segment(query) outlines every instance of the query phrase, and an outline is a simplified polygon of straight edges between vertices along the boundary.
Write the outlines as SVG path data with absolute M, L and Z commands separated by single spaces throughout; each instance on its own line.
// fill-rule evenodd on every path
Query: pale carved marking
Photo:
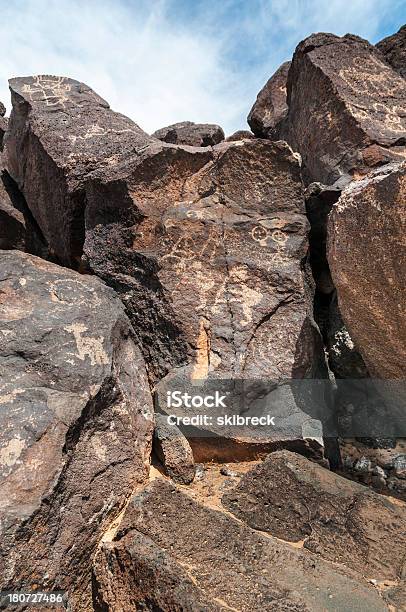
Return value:
M 350 66 L 340 69 L 339 75 L 349 89 L 356 97 L 357 103 L 348 102 L 347 104 L 351 112 L 357 119 L 365 121 L 371 119 L 371 108 L 375 116 L 374 120 L 379 122 L 387 130 L 404 134 L 406 127 L 405 111 L 399 104 L 400 99 L 404 98 L 406 90 L 404 80 L 376 58 L 372 56 L 368 58 L 353 58 Z
M 65 77 L 54 77 L 38 75 L 34 77 L 34 82 L 22 86 L 23 93 L 27 94 L 31 101 L 43 101 L 49 107 L 60 105 L 65 109 L 65 104 L 69 99 L 68 95 L 71 90 L 71 84 L 67 83 Z

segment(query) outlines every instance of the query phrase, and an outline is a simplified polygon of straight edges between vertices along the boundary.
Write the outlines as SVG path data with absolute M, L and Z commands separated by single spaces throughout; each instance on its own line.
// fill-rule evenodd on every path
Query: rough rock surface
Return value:
M 56 259 L 66 266 L 79 266 L 85 235 L 84 217 L 86 200 L 84 185 L 87 175 L 98 166 L 112 168 L 122 159 L 136 158 L 140 149 L 149 145 L 153 140 L 129 119 L 110 110 L 108 104 L 84 84 L 65 77 L 37 76 L 11 79 L 10 84 L 13 107 L 9 123 L 9 130 L 5 139 L 5 152 L 8 170 L 23 192 L 28 205 L 49 245 Z
M 2 117 L 0 117 L 0 151 L 4 150 L 3 149 L 4 140 L 4 136 L 7 130 L 8 126 L 8 118 Z
M 329 304 L 328 323 L 326 334 L 326 347 L 328 354 L 329 365 L 336 378 L 341 379 L 355 379 L 368 377 L 368 372 L 364 362 L 351 337 L 342 319 L 338 306 L 337 294 L 335 292 Z
M 274 139 L 274 140 L 279 138 L 281 123 L 286 116 L 288 109 L 286 98 L 287 92 L 287 78 L 291 62 L 289 61 L 282 64 L 274 74 L 267 82 L 259 93 L 255 102 L 248 116 L 247 120 L 254 134 L 259 137 Z
M 132 221 L 109 224 L 97 214 L 104 202 L 115 201 L 111 216 L 117 215 L 117 178 L 93 177 L 88 191 L 88 218 L 97 218 L 89 225 L 85 245 L 85 252 L 91 269 L 119 290 L 130 312 L 134 313 L 137 328 L 142 330 L 148 361 L 158 376 L 169 370 L 168 365 L 191 364 L 191 377 L 204 379 L 210 372 L 236 377 L 300 378 L 311 374 L 316 366 L 318 334 L 311 317 L 311 288 L 308 282 L 308 273 L 302 262 L 307 252 L 307 220 L 305 216 L 299 164 L 286 144 L 254 140 L 220 144 L 206 153 L 201 149 L 188 150 L 172 148 L 147 159 L 145 168 L 135 164 L 126 168 L 126 178 L 120 182 L 122 207 L 131 207 L 126 216 Z
M 168 610 L 254 610 L 315 612 L 339 610 L 364 611 L 384 611 L 388 608 L 375 589 L 354 572 L 272 538 L 255 532 L 229 515 L 202 505 L 164 481 L 156 479 L 130 502 L 115 541 L 103 543 L 94 568 L 95 597 L 101 609 L 128 610 L 138 602 L 139 607 Z
M 0 249 L 16 249 L 34 254 L 46 258 L 48 251 L 43 236 L 26 204 L 23 196 L 14 182 L 5 169 L 0 169 Z
M 397 33 L 386 38 L 379 42 L 376 46 L 383 54 L 387 62 L 405 78 L 406 78 L 406 25 L 403 25 Z
M 255 137 L 253 133 L 247 130 L 238 130 L 226 138 L 226 142 L 233 142 L 242 140 L 247 139 L 254 139 Z
M 67 589 L 74 610 L 89 610 L 91 560 L 100 538 L 136 486 L 142 484 L 146 478 L 152 435 L 152 402 L 142 357 L 133 339 L 133 333 L 122 306 L 112 290 L 95 277 L 82 276 L 35 257 L 15 251 L 3 251 L 0 255 L 0 527 L 0 589 L 30 589 L 35 582 L 44 590 Z
M 183 484 L 188 484 L 193 481 L 195 474 L 195 468 L 192 450 L 187 440 L 178 427 L 169 424 L 166 416 L 159 414 L 155 414 L 155 424 L 153 448 L 157 456 L 163 465 L 168 475 L 176 482 Z
M 3 143 L 4 135 L 7 130 L 8 124 L 8 119 L 4 117 L 5 113 L 6 113 L 6 109 L 3 103 L 1 101 L 0 103 L 0 150 L 3 150 Z
M 341 563 L 361 573 L 367 578 L 379 581 L 401 579 L 404 565 L 406 505 L 396 504 L 385 497 L 372 492 L 364 486 L 341 477 L 299 455 L 286 451 L 269 454 L 266 460 L 244 475 L 234 489 L 223 496 L 222 501 L 226 508 L 254 529 L 268 532 L 272 535 L 291 542 L 302 542 L 304 547 L 322 557 L 337 563 Z
M 221 127 L 214 124 L 198 124 L 186 121 L 174 124 L 160 129 L 154 132 L 151 136 L 167 143 L 200 147 L 214 146 L 224 140 L 225 136 Z
M 85 265 L 119 292 L 142 345 L 151 380 L 155 383 L 178 365 L 190 379 L 200 379 L 210 376 L 280 379 L 312 377 L 320 372 L 324 358 L 319 333 L 312 317 L 312 282 L 306 265 L 308 224 L 305 213 L 299 161 L 286 144 L 253 139 L 202 148 L 171 145 L 148 136 L 129 120 L 109 110 L 106 103 L 84 85 L 71 80 L 54 77 L 30 77 L 11 80 L 13 107 L 6 147 L 10 167 L 57 258 L 72 265 L 81 255 L 83 242 Z
M 353 183 L 344 192 L 330 214 L 328 230 L 328 258 L 333 279 L 337 289 L 340 312 L 371 376 L 384 379 L 406 379 L 406 321 L 404 311 L 406 300 L 406 285 L 404 272 L 406 265 L 406 251 L 403 245 L 406 228 L 405 204 L 406 184 L 406 163 L 399 165 L 390 165 L 376 171 L 367 178 Z
M 368 172 L 372 167 L 381 165 L 395 159 L 402 160 L 405 154 L 406 115 L 404 111 L 406 100 L 406 81 L 384 61 L 380 52 L 366 41 L 356 36 L 348 35 L 340 38 L 332 34 L 314 34 L 300 43 L 296 49 L 289 72 L 287 98 L 289 110 L 282 136 L 302 155 L 307 182 L 320 181 L 328 185 L 332 184 L 344 174 L 355 177 Z

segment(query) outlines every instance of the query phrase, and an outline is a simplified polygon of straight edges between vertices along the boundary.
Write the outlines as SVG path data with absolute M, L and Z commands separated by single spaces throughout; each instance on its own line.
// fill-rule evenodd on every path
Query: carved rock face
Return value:
M 312 288 L 306 263 L 308 224 L 305 213 L 299 161 L 286 144 L 254 139 L 219 144 L 214 147 L 184 147 L 161 142 L 143 133 L 133 122 L 108 109 L 106 103 L 83 84 L 53 76 L 11 80 L 14 107 L 6 146 L 10 169 L 23 187 L 26 200 L 58 258 L 73 263 L 84 250 L 83 263 L 119 292 L 142 345 L 151 381 L 156 382 L 177 366 L 184 366 L 193 380 L 213 375 L 234 378 L 266 378 L 276 380 L 314 376 L 323 360 L 319 333 L 312 319 Z
M 185 121 L 162 128 L 154 132 L 152 136 L 167 143 L 200 147 L 214 146 L 224 140 L 224 132 L 220 126 L 213 124 L 197 124 L 189 121 Z
M 91 561 L 99 540 L 136 486 L 146 480 L 152 433 L 152 403 L 142 356 L 134 342 L 130 324 L 115 293 L 98 279 L 64 269 L 32 256 L 13 251 L 3 251 L 0 260 L 0 489 L 1 509 L 0 580 L 2 589 L 26 589 L 38 582 L 44 590 L 67 589 L 75 610 L 89 610 Z
M 28 205 L 49 245 L 51 253 L 64 265 L 77 266 L 81 256 L 84 238 L 84 216 L 85 202 L 84 183 L 89 172 L 100 166 L 108 168 L 117 164 L 121 160 L 137 156 L 139 149 L 154 141 L 129 119 L 110 110 L 108 104 L 86 85 L 65 77 L 37 76 L 11 79 L 10 84 L 13 106 L 7 135 L 5 139 L 5 153 L 10 174 L 22 189 Z
M 402 77 L 406 78 L 406 24 L 397 33 L 386 38 L 379 42 L 376 46 L 383 54 L 386 60 Z
M 286 98 L 287 92 L 287 78 L 291 62 L 284 62 L 267 82 L 259 93 L 255 102 L 248 116 L 247 120 L 254 134 L 259 137 L 268 138 L 275 140 L 279 139 L 281 124 L 282 120 L 286 117 L 288 109 Z
M 299 164 L 286 145 L 254 140 L 220 144 L 213 149 L 185 148 L 160 143 L 145 134 L 129 120 L 107 109 L 105 103 L 83 84 L 54 77 L 13 79 L 14 107 L 7 147 L 10 168 L 23 185 L 26 199 L 59 255 L 74 259 L 75 224 L 81 214 L 85 253 L 89 267 L 121 291 L 128 310 L 134 314 L 135 329 L 142 329 L 149 365 L 159 373 L 168 368 L 165 359 L 178 363 L 192 361 L 204 372 L 210 367 L 236 374 L 299 377 L 312 369 L 313 342 L 303 360 L 300 355 L 304 345 L 298 337 L 313 336 L 306 275 L 301 263 L 307 252 L 307 221 L 305 216 Z M 40 157 L 48 170 L 38 175 L 39 167 L 34 168 Z M 53 188 L 57 192 L 47 204 L 41 194 L 49 193 Z M 82 209 L 78 218 L 74 209 L 79 198 Z M 271 357 L 278 352 L 277 364 Z
M 387 379 L 406 379 L 406 332 L 405 321 L 406 285 L 404 272 L 406 264 L 406 253 L 403 244 L 406 227 L 405 207 L 406 187 L 406 164 L 385 166 L 363 180 L 352 183 L 343 193 L 330 214 L 328 230 L 328 258 L 333 279 L 337 288 L 340 311 L 372 377 Z
M 406 117 L 404 111 L 406 100 L 406 82 L 382 60 L 381 54 L 365 40 L 350 34 L 341 38 L 330 34 L 315 34 L 301 42 L 296 49 L 288 77 L 288 102 L 289 110 L 284 129 L 284 136 L 295 150 L 300 151 L 306 171 L 306 179 L 331 184 L 344 173 L 355 177 L 370 170 L 374 166 L 380 165 L 394 159 L 403 160 L 405 152 Z

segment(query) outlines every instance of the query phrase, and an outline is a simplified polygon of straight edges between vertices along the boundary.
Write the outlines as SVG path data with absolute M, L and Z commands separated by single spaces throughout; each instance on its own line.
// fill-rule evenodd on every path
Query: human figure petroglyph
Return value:
M 71 84 L 67 82 L 65 77 L 55 77 L 42 75 L 33 76 L 34 82 L 32 83 L 27 83 L 22 86 L 23 93 L 28 94 L 31 101 L 44 101 L 47 106 L 57 106 L 59 103 L 64 109 L 65 103 L 69 101 L 69 96 L 67 95 L 71 90 Z

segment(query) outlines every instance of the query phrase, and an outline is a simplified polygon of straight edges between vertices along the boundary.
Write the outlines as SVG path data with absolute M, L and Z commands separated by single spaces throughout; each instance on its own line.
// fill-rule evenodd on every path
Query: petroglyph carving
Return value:
M 34 77 L 34 82 L 31 84 L 24 84 L 22 88 L 23 93 L 28 94 L 31 101 L 44 101 L 47 106 L 55 106 L 60 105 L 64 108 L 69 99 L 68 93 L 71 91 L 71 84 L 68 83 L 65 77 L 56 77 L 39 75 Z
M 79 359 L 84 360 L 88 356 L 92 365 L 100 365 L 109 363 L 109 359 L 103 347 L 103 338 L 87 337 L 83 337 L 82 335 L 87 329 L 82 323 L 68 325 L 65 330 L 72 333 L 74 336 L 76 343 Z
M 352 114 L 360 120 L 368 120 L 372 108 L 378 116 L 375 120 L 381 122 L 384 129 L 399 133 L 404 133 L 406 129 L 406 118 L 404 113 L 397 102 L 404 94 L 404 80 L 382 64 L 377 58 L 372 56 L 368 58 L 353 57 L 351 63 L 348 67 L 340 69 L 339 75 L 349 89 L 356 97 L 356 103 L 347 102 Z

